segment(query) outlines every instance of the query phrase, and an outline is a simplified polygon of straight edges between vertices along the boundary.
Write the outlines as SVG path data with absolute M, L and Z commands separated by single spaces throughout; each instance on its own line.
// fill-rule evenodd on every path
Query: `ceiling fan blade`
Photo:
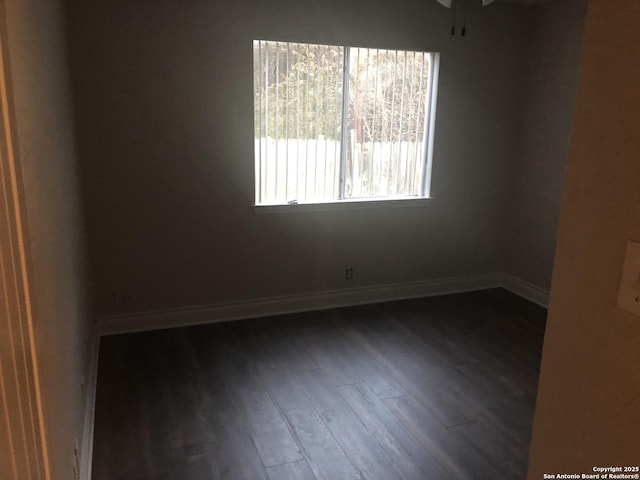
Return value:
M 452 2 L 452 0 L 437 0 L 439 3 L 448 8 L 451 8 Z
M 485 6 L 486 6 L 493 2 L 495 0 L 482 0 L 482 5 Z

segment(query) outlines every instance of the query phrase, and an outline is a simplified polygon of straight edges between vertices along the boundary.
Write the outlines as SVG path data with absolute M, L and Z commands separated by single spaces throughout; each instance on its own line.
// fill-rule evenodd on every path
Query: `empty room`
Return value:
M 638 3 L 577 0 L 326 0 L 117 0 L 102 2 L 40 0 L 0 4 L 2 138 L 1 142 L 3 315 L 0 328 L 0 477 L 4 479 L 159 480 L 229 480 L 638 478 L 638 374 L 640 241 L 637 160 Z

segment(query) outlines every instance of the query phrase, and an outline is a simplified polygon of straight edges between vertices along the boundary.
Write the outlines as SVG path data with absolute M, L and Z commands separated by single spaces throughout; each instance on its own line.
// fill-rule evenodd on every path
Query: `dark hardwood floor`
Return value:
M 250 320 L 106 337 L 101 340 L 97 395 L 93 471 L 93 480 L 141 480 L 270 479 L 274 480 L 525 479 L 546 311 L 503 290 L 494 290 Z

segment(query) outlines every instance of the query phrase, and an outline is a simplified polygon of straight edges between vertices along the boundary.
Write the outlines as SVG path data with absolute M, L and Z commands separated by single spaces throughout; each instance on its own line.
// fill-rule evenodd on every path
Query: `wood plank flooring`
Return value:
M 394 480 L 525 479 L 546 311 L 501 289 L 478 292 L 168 330 L 105 337 L 101 341 L 97 394 L 93 470 L 93 480 Z

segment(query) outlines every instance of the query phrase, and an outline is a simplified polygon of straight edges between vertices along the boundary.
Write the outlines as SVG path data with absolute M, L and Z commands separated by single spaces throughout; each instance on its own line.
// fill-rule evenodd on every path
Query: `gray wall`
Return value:
M 53 480 L 72 478 L 73 440 L 81 438 L 84 412 L 80 385 L 87 361 L 87 341 L 90 323 L 86 299 L 85 253 L 74 148 L 70 92 L 63 31 L 63 16 L 58 1 L 39 1 L 23 2 L 5 2 L 10 70 L 17 129 L 17 139 L 26 207 L 28 253 L 36 348 L 38 359 L 47 441 L 49 446 Z
M 528 53 L 527 72 L 524 89 L 526 95 L 523 105 L 523 126 L 519 153 L 515 158 L 517 163 L 512 188 L 509 217 L 507 228 L 507 242 L 505 268 L 506 272 L 549 291 L 556 242 L 558 218 L 566 164 L 568 156 L 586 10 L 586 0 L 563 0 L 544 4 L 531 9 L 534 28 Z
M 516 153 L 521 91 L 525 62 L 522 56 L 529 34 L 528 10 L 503 3 L 482 9 L 479 2 L 469 7 L 467 38 L 449 36 L 450 12 L 433 1 L 327 1 L 179 0 L 89 2 L 69 0 L 68 15 L 72 73 L 91 264 L 97 310 L 99 314 L 194 305 L 501 270 L 509 177 Z M 260 215 L 253 210 L 252 40 L 258 38 L 361 45 L 411 49 L 434 49 L 442 52 L 431 201 L 424 206 Z M 132 297 L 129 304 L 112 306 L 110 298 L 113 292 Z M 355 267 L 355 279 L 347 284 L 343 278 L 346 265 Z

